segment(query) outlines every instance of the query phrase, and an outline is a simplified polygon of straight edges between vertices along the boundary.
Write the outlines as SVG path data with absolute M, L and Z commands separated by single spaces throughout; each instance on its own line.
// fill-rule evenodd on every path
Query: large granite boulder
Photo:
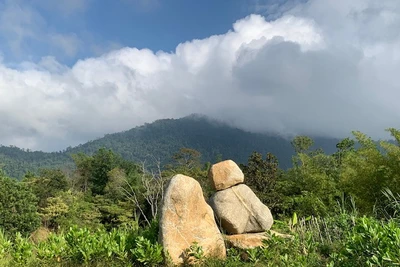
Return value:
M 234 186 L 238 184 L 243 183 L 244 179 L 244 175 L 239 167 L 234 161 L 230 160 L 226 160 L 213 165 L 212 166 L 209 172 L 209 177 L 212 184 L 215 190 L 219 191 Z
M 217 217 L 217 223 L 220 223 L 222 227 L 227 233 L 234 234 L 250 233 L 259 232 L 263 232 L 270 229 L 273 223 L 273 217 L 268 207 L 264 205 L 249 187 L 243 184 L 240 184 L 224 190 L 216 192 L 210 199 L 210 203 Z
M 164 202 L 162 207 L 160 225 L 160 234 L 159 238 L 165 252 L 169 254 L 170 258 L 174 264 L 182 264 L 185 260 L 185 251 L 195 242 L 203 248 L 205 255 L 221 258 L 226 258 L 226 250 L 223 238 L 216 224 L 212 208 L 205 201 L 201 187 L 197 181 L 190 177 L 178 174 L 172 178 L 166 191 L 164 197 Z

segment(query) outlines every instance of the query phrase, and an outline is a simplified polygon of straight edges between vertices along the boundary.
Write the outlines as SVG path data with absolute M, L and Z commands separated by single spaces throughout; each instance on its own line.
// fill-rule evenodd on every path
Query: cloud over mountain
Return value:
M 387 137 L 382 130 L 388 127 L 398 127 L 400 116 L 398 71 L 400 66 L 400 3 L 396 0 L 352 0 L 310 0 L 304 3 L 300 2 L 284 10 L 274 9 L 280 16 L 270 21 L 259 15 L 251 15 L 236 22 L 232 29 L 223 34 L 179 44 L 174 52 L 170 53 L 125 47 L 96 57 L 79 60 L 71 67 L 61 64 L 53 57 L 45 57 L 39 62 L 24 62 L 12 68 L 3 62 L 0 67 L 0 143 L 45 150 L 59 149 L 95 138 L 107 133 L 124 130 L 160 118 L 184 116 L 193 113 L 201 113 L 252 131 L 271 131 L 283 134 L 308 134 L 341 137 L 356 129 L 378 137 Z

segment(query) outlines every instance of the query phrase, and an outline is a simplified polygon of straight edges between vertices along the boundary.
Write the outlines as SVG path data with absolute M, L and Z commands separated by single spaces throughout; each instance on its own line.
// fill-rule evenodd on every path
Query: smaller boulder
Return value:
M 282 234 L 271 230 L 270 233 L 265 232 L 255 233 L 242 234 L 232 235 L 225 235 L 224 238 L 228 247 L 233 247 L 243 249 L 250 249 L 264 246 L 264 240 L 266 240 L 270 239 L 272 235 L 275 235 L 284 238 L 292 238 L 292 235 Z
M 217 223 L 220 223 L 223 229 L 228 233 L 233 234 L 252 233 L 263 232 L 270 229 L 273 223 L 273 218 L 271 212 L 267 206 L 263 204 L 251 189 L 246 184 L 240 184 L 221 191 L 217 191 L 210 199 L 210 204 L 214 211 L 217 218 Z
M 244 182 L 244 175 L 239 167 L 234 161 L 230 160 L 226 160 L 215 164 L 212 166 L 209 172 L 209 177 L 213 186 L 215 190 L 220 191 L 218 190 L 223 190 L 236 185 Z

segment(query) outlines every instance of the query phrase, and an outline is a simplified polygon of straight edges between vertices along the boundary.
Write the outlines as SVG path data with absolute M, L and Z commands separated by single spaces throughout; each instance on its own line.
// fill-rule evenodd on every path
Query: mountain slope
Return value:
M 14 147 L 0 147 L 0 163 L 4 165 L 3 169 L 11 176 L 20 177 L 28 170 L 35 171 L 41 167 L 61 167 L 68 168 L 72 166 L 71 154 L 82 152 L 91 154 L 102 147 L 109 148 L 126 159 L 136 161 L 151 161 L 155 158 L 161 160 L 162 164 L 168 163 L 172 155 L 184 146 L 195 149 L 202 153 L 202 160 L 213 162 L 219 156 L 225 159 L 229 158 L 241 163 L 245 163 L 248 157 L 254 150 L 264 154 L 270 152 L 277 156 L 283 169 L 290 166 L 293 153 L 290 141 L 278 136 L 252 133 L 237 129 L 201 116 L 193 115 L 180 119 L 168 119 L 160 120 L 123 132 L 107 135 L 102 138 L 68 149 L 63 152 L 50 153 L 38 152 L 27 152 Z M 321 147 L 328 153 L 332 153 L 338 140 L 315 138 L 316 147 Z
M 34 172 L 41 168 L 58 168 L 67 170 L 73 168 L 74 165 L 72 159 L 68 154 L 61 152 L 55 152 L 49 153 L 38 151 L 27 151 L 13 146 L 9 147 L 4 146 L 0 146 L 0 168 L 8 175 L 15 178 L 21 178 L 28 171 L 32 171 Z

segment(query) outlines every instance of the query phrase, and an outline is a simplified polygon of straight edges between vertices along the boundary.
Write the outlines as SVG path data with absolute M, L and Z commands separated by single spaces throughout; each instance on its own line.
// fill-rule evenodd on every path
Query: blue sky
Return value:
M 224 34 L 230 29 L 235 21 L 253 13 L 263 11 L 259 9 L 258 1 L 250 0 L 232 0 L 226 1 L 204 0 L 200 1 L 172 0 L 72 0 L 63 4 L 56 4 L 56 0 L 2 0 L 0 6 L 5 21 L 11 16 L 14 22 L 1 28 L 0 46 L 5 62 L 15 63 L 26 60 L 38 61 L 43 56 L 55 56 L 58 61 L 71 65 L 78 59 L 99 55 L 110 50 L 126 46 L 150 49 L 154 51 L 162 50 L 167 52 L 174 51 L 178 44 L 193 39 L 202 39 L 215 34 Z
M 400 54 L 400 0 L 175 0 L 70 0 L 61 2 L 54 0 L 0 0 L 0 144 L 49 151 L 59 150 L 101 137 L 105 134 L 126 130 L 158 119 L 183 117 L 193 113 L 203 114 L 231 124 L 236 127 L 255 132 L 272 132 L 289 137 L 299 134 L 341 138 L 349 135 L 354 130 L 359 130 L 375 138 L 387 138 L 386 127 L 400 128 L 399 84 Z

